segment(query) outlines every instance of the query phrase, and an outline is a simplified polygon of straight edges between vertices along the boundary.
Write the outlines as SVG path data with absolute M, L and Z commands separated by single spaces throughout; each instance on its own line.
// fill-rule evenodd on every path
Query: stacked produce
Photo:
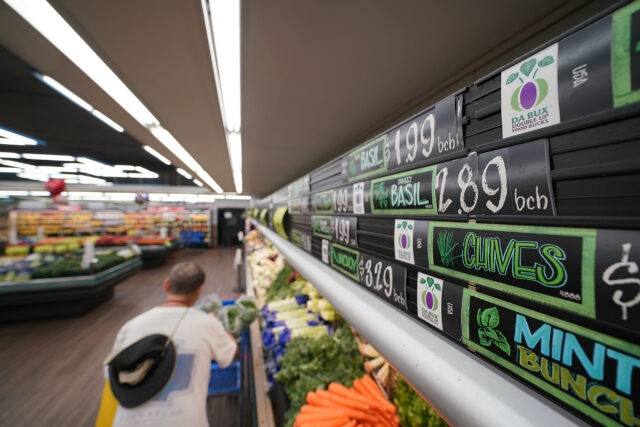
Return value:
M 313 427 L 317 426 L 330 427 L 365 425 L 390 427 L 399 425 L 400 421 L 396 413 L 396 407 L 388 401 L 378 386 L 369 375 L 365 375 L 361 378 L 353 380 L 353 388 L 348 388 L 338 382 L 332 382 L 326 390 L 310 391 L 306 397 L 306 404 L 301 407 L 299 413 L 294 422 L 294 427 Z
M 258 298 L 261 303 L 266 294 L 268 288 L 270 288 L 274 280 L 285 266 L 285 262 L 283 258 L 279 256 L 277 249 L 270 246 L 266 246 L 251 253 L 247 258 L 253 279 L 256 292 Z
M 227 331 L 236 337 L 240 336 L 260 314 L 255 298 L 245 295 L 237 298 L 233 304 L 225 305 L 223 303 L 217 294 L 212 294 L 200 300 L 196 306 L 207 313 L 214 313 L 219 319 Z
M 400 377 L 396 376 L 396 385 L 394 389 L 394 396 L 393 401 L 398 408 L 398 412 L 401 424 L 405 427 L 447 427 L 448 425 L 438 414 L 420 395 L 416 393 L 410 385 Z

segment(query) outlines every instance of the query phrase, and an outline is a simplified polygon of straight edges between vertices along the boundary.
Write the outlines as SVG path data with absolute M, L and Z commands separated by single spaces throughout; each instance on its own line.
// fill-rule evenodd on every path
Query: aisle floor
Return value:
M 236 283 L 236 273 L 233 269 L 234 248 L 188 249 L 180 251 L 177 258 L 170 259 L 162 266 L 152 269 L 144 269 L 116 286 L 114 297 L 80 317 L 52 319 L 0 325 L 0 426 L 94 426 L 104 382 L 101 363 L 110 350 L 118 330 L 129 319 L 163 302 L 165 295 L 162 288 L 162 283 L 172 266 L 179 262 L 188 260 L 200 263 L 207 275 L 203 295 L 216 292 L 221 295 L 230 294 Z M 236 406 L 225 401 L 230 417 L 235 416 Z

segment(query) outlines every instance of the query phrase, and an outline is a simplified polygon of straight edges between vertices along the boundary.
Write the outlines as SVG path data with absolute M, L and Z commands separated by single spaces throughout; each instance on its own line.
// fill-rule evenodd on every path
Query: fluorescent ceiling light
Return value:
M 18 153 L 10 152 L 0 152 L 0 158 L 2 158 L 17 159 L 21 157 L 22 156 Z
M 29 194 L 31 196 L 39 197 L 40 196 L 50 196 L 50 193 L 47 191 L 30 191 Z
M 242 166 L 240 137 L 241 125 L 241 85 L 240 22 L 240 0 L 201 0 L 207 36 L 214 75 L 223 120 L 236 191 L 242 193 Z
M 145 126 L 159 122 L 153 115 L 136 97 L 126 86 L 46 0 L 4 0 L 11 7 L 77 66 L 90 78 L 139 122 Z
M 41 174 L 30 173 L 24 172 L 26 173 L 19 173 L 16 175 L 20 178 L 33 180 L 45 182 L 49 180 L 49 176 Z
M 197 186 L 202 187 L 203 187 L 203 183 L 197 179 L 193 179 L 193 181 Z
M 194 172 L 200 176 L 199 170 L 204 170 L 167 131 L 160 127 L 160 123 L 144 105 L 100 58 L 91 48 L 56 11 L 46 0 L 4 0 L 11 7 L 67 57 L 110 96 L 136 120 L 146 128 L 175 155 L 179 158 Z M 208 176 L 208 180 L 201 176 L 205 182 L 215 190 L 220 187 Z M 239 32 L 239 4 L 237 14 Z M 162 129 L 165 134 L 157 129 Z
M 125 171 L 131 171 L 135 170 L 135 167 L 132 165 L 114 165 L 115 168 Z
M 170 160 L 168 159 L 164 156 L 151 147 L 147 145 L 144 145 L 143 147 L 145 151 L 146 151 L 150 154 L 155 157 L 162 162 L 167 165 L 171 164 Z
M 189 180 L 193 178 L 192 175 L 185 171 L 184 169 L 180 168 L 176 168 L 176 171 L 181 175 L 187 179 L 189 179 Z
M 0 191 L 0 196 L 28 196 L 28 191 Z
M 0 167 L 0 173 L 20 173 L 24 170 L 23 169 L 10 167 Z
M 0 144 L 5 145 L 17 145 L 21 146 L 34 145 L 38 145 L 38 140 L 34 139 L 22 134 L 0 127 Z
M 0 160 L 0 164 L 7 166 L 24 169 L 34 169 L 37 167 L 36 166 L 29 164 L 14 161 L 10 160 Z
M 88 103 L 71 91 L 57 81 L 51 77 L 47 75 L 43 75 L 39 73 L 34 73 L 35 76 L 44 83 L 64 96 L 82 108 L 90 112 L 93 110 L 93 107 Z
M 74 162 L 76 157 L 65 155 L 60 155 L 38 154 L 26 153 L 21 155 L 24 159 L 35 160 L 55 161 L 66 162 Z
M 203 171 L 198 172 L 198 175 L 204 182 L 218 193 L 223 193 L 223 191 L 221 187 L 212 179 L 206 171 L 202 170 Z
M 124 133 L 124 128 L 123 128 L 98 110 L 95 109 L 91 111 L 93 115 L 118 132 L 122 133 L 123 131 Z

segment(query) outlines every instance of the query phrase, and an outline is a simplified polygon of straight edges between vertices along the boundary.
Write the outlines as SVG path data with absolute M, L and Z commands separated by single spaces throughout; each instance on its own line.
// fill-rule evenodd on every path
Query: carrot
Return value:
M 361 395 L 356 391 L 352 389 L 347 388 L 342 385 L 338 383 L 331 383 L 328 389 L 330 392 L 345 398 L 350 399 L 357 401 L 366 405 L 372 405 L 371 399 L 365 397 Z
M 334 407 L 330 409 L 328 407 L 324 413 L 300 413 L 296 418 L 296 420 L 314 422 L 323 419 L 329 419 L 346 416 L 346 417 L 366 421 L 375 421 L 376 419 L 373 414 L 358 410 L 346 407 Z
M 332 407 L 336 405 L 333 403 L 321 398 L 316 392 L 312 392 L 307 395 L 307 396 L 306 400 L 308 404 L 315 406 L 324 407 Z
M 324 420 L 331 420 L 345 417 L 350 418 L 347 412 L 337 409 L 335 410 L 328 410 L 324 413 L 303 414 L 299 414 L 295 419 L 302 423 L 307 422 L 318 422 Z
M 325 407 L 321 407 L 309 405 L 307 404 L 308 405 L 303 405 L 301 408 L 301 412 L 299 413 L 314 413 L 323 412 L 327 410 L 327 408 Z
M 343 425 L 348 422 L 350 418 L 344 417 L 332 420 L 324 420 L 317 422 L 305 422 L 300 424 L 301 427 L 339 427 Z
M 395 413 L 397 408 L 387 400 L 378 386 L 375 382 L 369 375 L 365 375 L 362 379 L 362 383 L 367 389 L 370 393 L 374 395 L 379 402 L 381 402 L 384 407 L 390 412 Z
M 362 379 L 357 379 L 353 381 L 354 389 L 367 399 L 375 399 L 375 396 L 370 393 L 368 389 L 363 383 Z
M 342 427 L 354 427 L 356 425 L 357 421 L 354 419 L 352 419 L 352 420 L 341 426 Z
M 370 408 L 368 404 L 364 404 L 359 402 L 350 400 L 346 400 L 329 392 L 321 390 L 319 390 L 315 393 L 321 398 L 334 404 L 338 406 L 345 406 L 365 411 L 368 411 Z

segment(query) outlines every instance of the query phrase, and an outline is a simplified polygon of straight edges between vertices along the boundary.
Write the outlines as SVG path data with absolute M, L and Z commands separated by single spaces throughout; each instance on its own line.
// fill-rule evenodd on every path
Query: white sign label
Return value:
M 395 257 L 397 260 L 409 263 L 414 265 L 413 241 L 415 224 L 413 220 L 395 220 L 394 233 L 394 241 Z
M 327 264 L 329 264 L 329 241 L 324 239 L 322 241 L 322 261 Z
M 418 273 L 417 296 L 417 311 L 418 317 L 437 328 L 443 330 L 442 319 L 442 290 L 444 285 L 442 280 L 420 272 Z
M 95 243 L 92 241 L 85 241 L 83 246 L 83 254 L 81 262 L 81 269 L 88 269 L 95 257 Z
M 502 132 L 504 138 L 525 133 L 560 123 L 560 114 L 558 92 L 557 62 L 558 58 L 558 43 L 515 65 L 501 73 L 501 92 Z
M 364 188 L 365 186 L 363 182 L 353 184 L 353 210 L 354 214 L 365 214 L 364 205 Z

